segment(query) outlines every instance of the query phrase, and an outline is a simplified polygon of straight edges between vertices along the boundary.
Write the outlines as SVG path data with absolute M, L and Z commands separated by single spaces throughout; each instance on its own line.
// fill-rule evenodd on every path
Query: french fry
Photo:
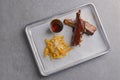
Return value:
M 46 57 L 49 53 L 49 49 L 47 48 L 45 48 L 44 51 L 44 57 Z

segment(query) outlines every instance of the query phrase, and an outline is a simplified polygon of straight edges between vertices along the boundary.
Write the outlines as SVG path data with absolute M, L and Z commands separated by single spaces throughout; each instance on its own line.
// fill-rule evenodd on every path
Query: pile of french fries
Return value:
M 57 59 L 62 58 L 67 55 L 67 53 L 71 50 L 73 49 L 64 41 L 64 36 L 54 36 L 51 40 L 47 39 L 45 39 L 46 46 L 44 50 L 44 57 L 49 56 L 50 56 L 51 61 L 53 59 Z

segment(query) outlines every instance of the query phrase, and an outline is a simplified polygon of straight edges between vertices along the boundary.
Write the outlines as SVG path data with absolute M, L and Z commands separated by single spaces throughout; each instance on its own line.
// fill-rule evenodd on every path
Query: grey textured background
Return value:
M 0 80 L 120 80 L 120 34 L 120 1 L 118 0 L 68 0 L 0 0 Z M 89 2 L 91 2 L 95 4 L 97 8 L 100 17 L 102 21 L 104 27 L 107 33 L 108 37 L 109 38 L 112 50 L 110 53 L 95 59 L 89 61 L 79 65 L 71 68 L 46 77 L 43 77 L 39 74 L 38 69 L 33 56 L 27 40 L 26 36 L 24 32 L 25 25 L 31 22 L 45 18 L 52 15 L 75 7 Z

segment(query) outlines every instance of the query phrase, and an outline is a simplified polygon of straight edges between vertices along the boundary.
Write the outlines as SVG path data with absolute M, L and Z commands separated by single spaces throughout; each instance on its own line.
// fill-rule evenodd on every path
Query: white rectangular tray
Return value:
M 43 76 L 46 76 L 59 71 L 67 68 L 78 64 L 88 60 L 104 54 L 108 52 L 109 52 L 110 48 L 108 40 L 106 35 L 99 17 L 95 7 L 92 3 L 89 3 L 73 9 L 74 10 L 70 10 L 63 13 L 57 14 L 54 16 L 47 18 L 44 20 L 34 22 L 31 24 L 26 25 L 26 29 L 25 30 L 30 44 L 35 58 L 37 64 L 40 71 Z M 80 9 L 81 11 L 81 18 L 89 22 L 97 27 L 97 31 L 91 36 L 83 35 L 83 43 L 82 41 L 81 46 L 75 46 L 73 50 L 69 52 L 67 56 L 61 59 L 53 60 L 52 61 L 48 58 L 50 57 L 45 58 L 43 57 L 43 53 L 45 46 L 46 46 L 44 41 L 46 38 L 50 39 L 54 36 L 53 35 L 49 30 L 50 23 L 53 19 L 57 18 L 61 20 L 62 21 L 66 18 L 68 18 L 75 19 L 76 15 L 76 12 Z M 65 39 L 66 42 L 70 44 L 72 33 L 72 29 L 69 27 L 65 25 L 64 24 L 64 28 L 62 32 L 56 35 L 64 35 Z

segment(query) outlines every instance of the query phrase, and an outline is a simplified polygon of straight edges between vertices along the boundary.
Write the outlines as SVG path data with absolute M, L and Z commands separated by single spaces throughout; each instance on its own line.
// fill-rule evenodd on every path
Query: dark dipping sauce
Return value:
M 58 19 L 54 19 L 53 21 L 52 19 L 51 26 L 51 30 L 56 33 L 61 32 L 63 28 L 63 26 L 62 22 Z

